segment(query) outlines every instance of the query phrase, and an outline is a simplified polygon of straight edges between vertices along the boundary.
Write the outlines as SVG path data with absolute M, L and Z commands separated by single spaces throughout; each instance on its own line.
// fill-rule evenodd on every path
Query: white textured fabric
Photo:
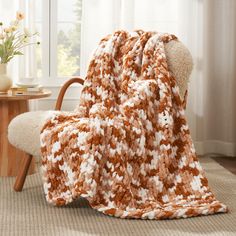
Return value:
M 236 100 L 236 65 L 236 0 L 203 0 L 199 1 L 193 0 L 132 0 L 128 1 L 124 0 L 92 0 L 90 1 L 83 1 L 81 64 L 82 75 L 85 75 L 90 56 L 102 36 L 112 32 L 119 28 L 128 30 L 139 29 L 159 31 L 173 33 L 189 48 L 194 60 L 194 70 L 190 81 L 187 114 L 192 136 L 199 154 L 210 153 L 220 153 L 226 155 L 236 156 L 236 107 L 234 103 Z
M 52 113 L 56 113 L 56 111 L 37 111 L 35 112 L 30 112 L 24 113 L 14 118 L 9 125 L 8 130 L 8 138 L 11 144 L 16 147 L 34 156 L 39 157 L 40 155 L 40 132 L 45 121 Z

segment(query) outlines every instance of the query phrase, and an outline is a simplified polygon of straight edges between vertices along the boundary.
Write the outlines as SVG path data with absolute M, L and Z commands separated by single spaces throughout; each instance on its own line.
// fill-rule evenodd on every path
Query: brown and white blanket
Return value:
M 227 207 L 216 199 L 210 189 L 204 172 L 197 158 L 185 116 L 185 107 L 179 96 L 179 90 L 174 77 L 168 69 L 164 47 L 164 43 L 178 39 L 173 35 L 139 31 L 133 34 L 123 31 L 118 31 L 102 39 L 92 58 L 84 84 L 78 108 L 72 113 L 56 113 L 47 121 L 42 130 L 41 137 L 42 166 L 44 182 L 44 189 L 47 201 L 56 205 L 66 205 L 81 196 L 88 200 L 92 208 L 109 215 L 124 218 L 159 219 L 187 217 L 210 214 L 227 211 Z

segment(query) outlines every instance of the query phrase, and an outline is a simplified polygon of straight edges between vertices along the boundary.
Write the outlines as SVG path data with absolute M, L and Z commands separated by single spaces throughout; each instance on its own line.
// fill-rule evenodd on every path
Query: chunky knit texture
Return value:
M 10 123 L 8 127 L 8 138 L 11 144 L 16 147 L 36 157 L 41 158 L 40 145 L 40 132 L 45 121 L 52 113 L 52 112 L 56 113 L 56 111 L 31 111 L 19 115 L 13 119 Z M 182 100 L 183 100 L 187 89 L 189 78 L 192 70 L 193 64 L 192 56 L 189 51 L 182 42 L 176 40 L 172 40 L 164 45 L 165 47 L 165 52 L 167 60 L 167 64 L 170 72 L 174 75 L 177 85 L 179 89 L 179 93 Z M 21 131 L 24 130 L 24 132 Z
M 216 199 L 210 189 L 203 170 L 197 158 L 185 116 L 185 103 L 180 98 L 179 91 L 175 79 L 168 69 L 164 45 L 172 40 L 178 40 L 173 35 L 139 31 L 131 34 L 124 31 L 118 31 L 102 39 L 92 58 L 82 92 L 79 105 L 73 113 L 61 113 L 52 115 L 47 121 L 42 130 L 41 136 L 42 167 L 44 182 L 44 189 L 47 201 L 56 205 L 64 205 L 69 203 L 80 196 L 85 197 L 92 207 L 108 215 L 124 218 L 159 219 L 187 217 L 210 214 L 227 211 L 227 207 Z

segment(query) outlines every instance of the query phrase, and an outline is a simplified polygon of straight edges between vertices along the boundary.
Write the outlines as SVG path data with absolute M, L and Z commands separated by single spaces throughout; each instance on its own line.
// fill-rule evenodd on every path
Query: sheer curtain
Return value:
M 189 48 L 194 60 L 194 70 L 192 74 L 189 86 L 189 94 L 187 110 L 187 116 L 192 136 L 194 140 L 198 154 L 215 153 L 226 155 L 236 156 L 236 92 L 236 0 L 230 0 L 127 0 L 91 0 L 83 2 L 81 64 L 82 76 L 86 75 L 86 71 L 90 57 L 101 37 L 117 29 L 124 29 L 129 30 L 140 29 L 174 33 Z

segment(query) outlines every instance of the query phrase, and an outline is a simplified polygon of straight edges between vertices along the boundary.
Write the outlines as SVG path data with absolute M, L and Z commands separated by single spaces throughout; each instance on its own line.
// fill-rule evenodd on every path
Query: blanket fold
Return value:
M 91 60 L 80 99 L 79 105 L 75 111 L 70 113 L 63 112 L 55 114 L 48 119 L 41 132 L 42 171 L 43 170 L 44 189 L 47 201 L 58 206 L 68 204 L 80 196 L 86 198 L 93 208 L 108 215 L 124 218 L 159 219 L 187 217 L 210 214 L 227 211 L 227 207 L 216 199 L 209 187 L 205 174 L 197 158 L 185 116 L 185 102 L 180 99 L 179 90 L 174 77 L 168 69 L 164 45 L 171 40 L 178 40 L 174 35 L 140 31 L 131 34 L 125 31 L 118 31 L 102 39 Z

